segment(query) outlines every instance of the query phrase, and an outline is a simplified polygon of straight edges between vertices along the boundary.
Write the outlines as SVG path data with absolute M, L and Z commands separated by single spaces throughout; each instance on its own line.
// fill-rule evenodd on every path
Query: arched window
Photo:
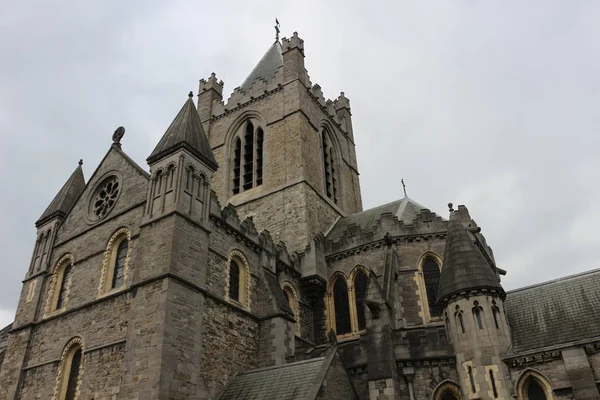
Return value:
M 66 264 L 62 273 L 62 277 L 58 292 L 58 296 L 56 305 L 56 309 L 60 309 L 64 307 L 66 303 L 68 287 L 70 283 L 71 274 L 72 268 L 72 263 Z
M 113 234 L 109 241 L 104 255 L 99 288 L 99 296 L 104 294 L 124 287 L 126 280 L 131 249 L 130 232 L 127 228 L 121 228 Z
M 440 275 L 440 268 L 437 262 L 431 257 L 426 257 L 423 262 L 422 270 L 426 293 L 430 317 L 435 318 L 441 316 L 441 311 L 437 304 L 437 300 L 436 295 L 439 283 Z
M 327 197 L 334 201 L 334 203 L 338 204 L 338 163 L 337 158 L 329 132 L 324 127 L 321 132 L 322 140 L 322 146 L 325 192 Z
M 482 314 L 483 314 L 482 307 L 480 307 L 478 301 L 474 301 L 474 306 L 472 310 L 475 322 L 478 329 L 483 329 L 483 325 Z
M 296 291 L 292 284 L 287 281 L 283 283 L 282 287 L 287 299 L 289 305 L 294 315 L 296 321 L 295 326 L 296 324 L 296 334 L 300 336 L 300 314 L 299 303 Z
M 499 329 L 500 327 L 500 310 L 497 306 L 495 301 L 492 301 L 492 312 L 495 325 L 496 329 Z
M 546 400 L 547 398 L 545 394 L 544 390 L 540 384 L 534 379 L 530 379 L 530 381 L 527 388 L 527 399 L 530 400 Z
M 235 195 L 263 184 L 263 152 L 264 132 L 262 128 L 258 126 L 258 121 L 247 120 L 242 126 L 241 132 L 233 139 L 234 146 L 233 157 L 233 194 Z
M 335 282 L 333 286 L 334 311 L 335 313 L 335 330 L 337 335 L 341 335 L 351 333 L 352 329 L 351 327 L 350 312 L 348 297 L 348 288 L 345 280 L 343 277 L 339 277 Z
M 230 300 L 245 308 L 249 308 L 250 303 L 249 290 L 250 274 L 248 262 L 243 254 L 239 251 L 233 250 L 230 255 L 227 265 L 226 274 L 225 297 Z
M 364 330 L 366 327 L 365 315 L 364 304 L 366 298 L 366 294 L 368 282 L 368 277 L 363 271 L 359 271 L 355 276 L 354 281 L 354 290 L 356 310 L 358 330 Z
M 83 351 L 81 339 L 73 339 L 65 348 L 61 357 L 61 360 L 55 388 L 56 399 L 61 400 L 74 400 L 77 398 L 80 384 L 80 379 L 83 368 Z
M 489 373 L 489 375 L 493 393 L 494 398 L 498 398 L 498 392 L 497 390 L 495 378 L 492 370 L 490 368 Z
M 445 380 L 440 383 L 434 390 L 434 392 L 431 398 L 433 400 L 460 400 L 460 388 L 458 384 L 449 380 Z
M 50 282 L 50 287 L 47 298 L 44 313 L 48 315 L 53 312 L 64 309 L 68 301 L 70 289 L 72 281 L 72 275 L 74 260 L 72 255 L 68 254 L 61 257 L 56 264 L 52 278 Z
M 236 260 L 231 260 L 229 264 L 229 298 L 238 302 L 240 298 L 239 294 L 240 288 L 240 269 L 239 265 Z

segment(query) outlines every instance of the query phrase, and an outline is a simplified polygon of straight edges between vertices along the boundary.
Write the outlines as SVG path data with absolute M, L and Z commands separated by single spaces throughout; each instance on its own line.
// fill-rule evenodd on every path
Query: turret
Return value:
M 210 120 L 213 114 L 213 104 L 222 102 L 223 96 L 223 88 L 224 84 L 222 80 L 218 81 L 214 72 L 213 72 L 207 80 L 201 79 L 200 82 L 198 97 L 198 111 L 201 123 L 203 124 L 204 131 L 210 134 Z
M 284 78 L 284 84 L 298 79 L 307 87 L 311 87 L 304 64 L 304 41 L 299 37 L 297 32 L 294 32 L 292 38 L 282 38 L 282 45 L 283 66 Z
M 352 123 L 351 115 L 350 100 L 346 97 L 344 92 L 341 92 L 339 97 L 335 100 L 333 104 L 342 129 L 348 134 L 348 136 L 352 142 L 354 141 Z
M 505 354 L 510 345 L 509 329 L 503 310 L 506 293 L 500 284 L 496 268 L 487 252 L 487 247 L 480 233 L 480 229 L 471 218 L 466 207 L 460 205 L 455 212 L 450 203 L 450 216 L 443 263 L 437 294 L 438 304 L 444 311 L 444 316 L 448 337 L 456 353 L 456 362 L 463 398 L 496 399 L 511 399 L 511 383 L 500 356 Z
M 84 189 L 85 183 L 82 168 L 83 161 L 79 160 L 79 164 L 35 224 L 37 229 L 37 238 L 28 270 L 24 280 L 24 284 L 13 328 L 35 321 L 39 305 L 39 299 L 42 289 L 42 282 L 45 274 L 51 273 L 49 265 L 56 236 L 56 231 Z
M 176 212 L 201 224 L 205 224 L 209 216 L 210 182 L 213 174 L 218 167 L 205 134 L 197 111 L 192 99 L 193 95 L 191 91 L 188 99 L 147 160 L 151 170 L 151 180 L 145 214 L 147 219 L 151 220 L 163 216 L 172 212 Z

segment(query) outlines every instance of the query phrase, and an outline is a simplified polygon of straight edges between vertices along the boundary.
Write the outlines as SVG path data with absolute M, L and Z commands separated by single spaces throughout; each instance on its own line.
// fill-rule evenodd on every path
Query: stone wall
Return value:
M 22 383 L 22 387 L 18 398 L 23 400 L 32 399 L 51 399 L 54 393 L 54 389 L 58 370 L 59 362 L 55 361 L 41 366 L 28 369 L 23 372 Z M 83 367 L 86 368 L 87 364 Z
M 436 386 L 446 379 L 456 383 L 460 382 L 459 381 L 458 375 L 455 364 L 442 363 L 444 364 L 430 362 L 426 363 L 421 362 L 420 365 L 414 368 L 413 388 L 416 399 L 431 399 Z M 408 394 L 408 388 L 406 379 L 402 377 L 400 379 L 401 384 L 400 385 L 402 392 Z
M 121 343 L 116 345 L 106 347 L 86 353 L 79 399 L 87 398 L 97 400 L 114 400 L 119 393 L 123 376 L 123 360 L 125 353 L 125 344 Z
M 207 298 L 205 304 L 203 322 L 203 359 L 201 375 L 205 382 L 208 393 L 208 398 L 215 398 L 223 389 L 230 377 L 237 373 L 254 369 L 258 367 L 258 322 L 247 315 L 223 304 Z

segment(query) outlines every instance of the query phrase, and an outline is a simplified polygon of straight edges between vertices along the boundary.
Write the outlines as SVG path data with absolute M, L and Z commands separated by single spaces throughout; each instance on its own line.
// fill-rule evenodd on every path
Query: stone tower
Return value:
M 242 218 L 251 217 L 258 229 L 268 229 L 276 239 L 285 241 L 290 251 L 303 251 L 314 235 L 327 231 L 336 219 L 362 210 L 362 205 L 349 101 L 343 93 L 334 101 L 324 99 L 320 85 L 311 83 L 304 65 L 304 43 L 295 32 L 291 38 L 275 41 L 241 86 L 235 89 L 226 104 L 222 100 L 223 82 L 217 80 L 215 74 L 200 83 L 198 111 L 217 162 L 220 167 L 214 176 L 213 186 L 222 205 L 233 204 Z
M 472 220 L 466 207 L 460 205 L 456 211 L 451 209 L 442 270 L 438 290 L 438 304 L 443 307 L 447 334 L 456 354 L 456 364 L 463 398 L 494 399 L 511 399 L 512 387 L 506 367 L 501 358 L 507 351 L 511 343 L 509 328 L 504 312 L 504 301 L 506 294 L 499 282 L 499 278 L 492 255 L 476 223 Z
M 151 398 L 198 398 L 205 391 L 197 364 L 201 358 L 202 334 L 202 314 L 205 294 L 199 289 L 205 285 L 208 261 L 210 181 L 217 166 L 202 127 L 190 92 L 188 99 L 147 160 L 151 171 L 145 210 L 140 227 L 139 246 L 145 250 L 139 254 L 139 268 L 135 269 L 132 285 L 138 288 L 131 305 L 132 313 L 127 338 L 127 352 L 122 390 L 124 396 L 136 395 Z M 147 330 L 143 336 L 139 334 L 139 328 L 150 324 L 160 329 Z

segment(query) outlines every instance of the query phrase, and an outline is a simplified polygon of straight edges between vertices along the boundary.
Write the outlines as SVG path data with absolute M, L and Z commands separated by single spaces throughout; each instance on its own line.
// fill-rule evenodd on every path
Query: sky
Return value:
M 282 36 L 290 37 L 295 30 L 305 42 L 306 66 L 313 84 L 319 82 L 326 97 L 336 98 L 342 90 L 351 102 L 364 209 L 402 198 L 401 178 L 405 180 L 409 197 L 447 218 L 449 202 L 466 205 L 494 251 L 498 267 L 509 271 L 502 284 L 508 290 L 600 267 L 600 237 L 595 230 L 600 224 L 600 156 L 600 40 L 600 1 L 469 1 L 465 0 L 409 1 L 311 0 L 300 2 L 230 0 L 226 2 L 185 1 L 85 1 L 54 2 L 34 0 L 3 2 L 0 17 L 0 211 L 3 258 L 0 285 L 0 327 L 12 321 L 35 241 L 35 222 L 82 158 L 87 179 L 111 145 L 111 135 L 119 125 L 127 127 L 122 149 L 146 169 L 146 159 L 191 91 L 197 92 L 199 80 L 215 72 L 225 83 L 226 98 L 246 77 L 274 40 L 274 18 L 280 19 Z

